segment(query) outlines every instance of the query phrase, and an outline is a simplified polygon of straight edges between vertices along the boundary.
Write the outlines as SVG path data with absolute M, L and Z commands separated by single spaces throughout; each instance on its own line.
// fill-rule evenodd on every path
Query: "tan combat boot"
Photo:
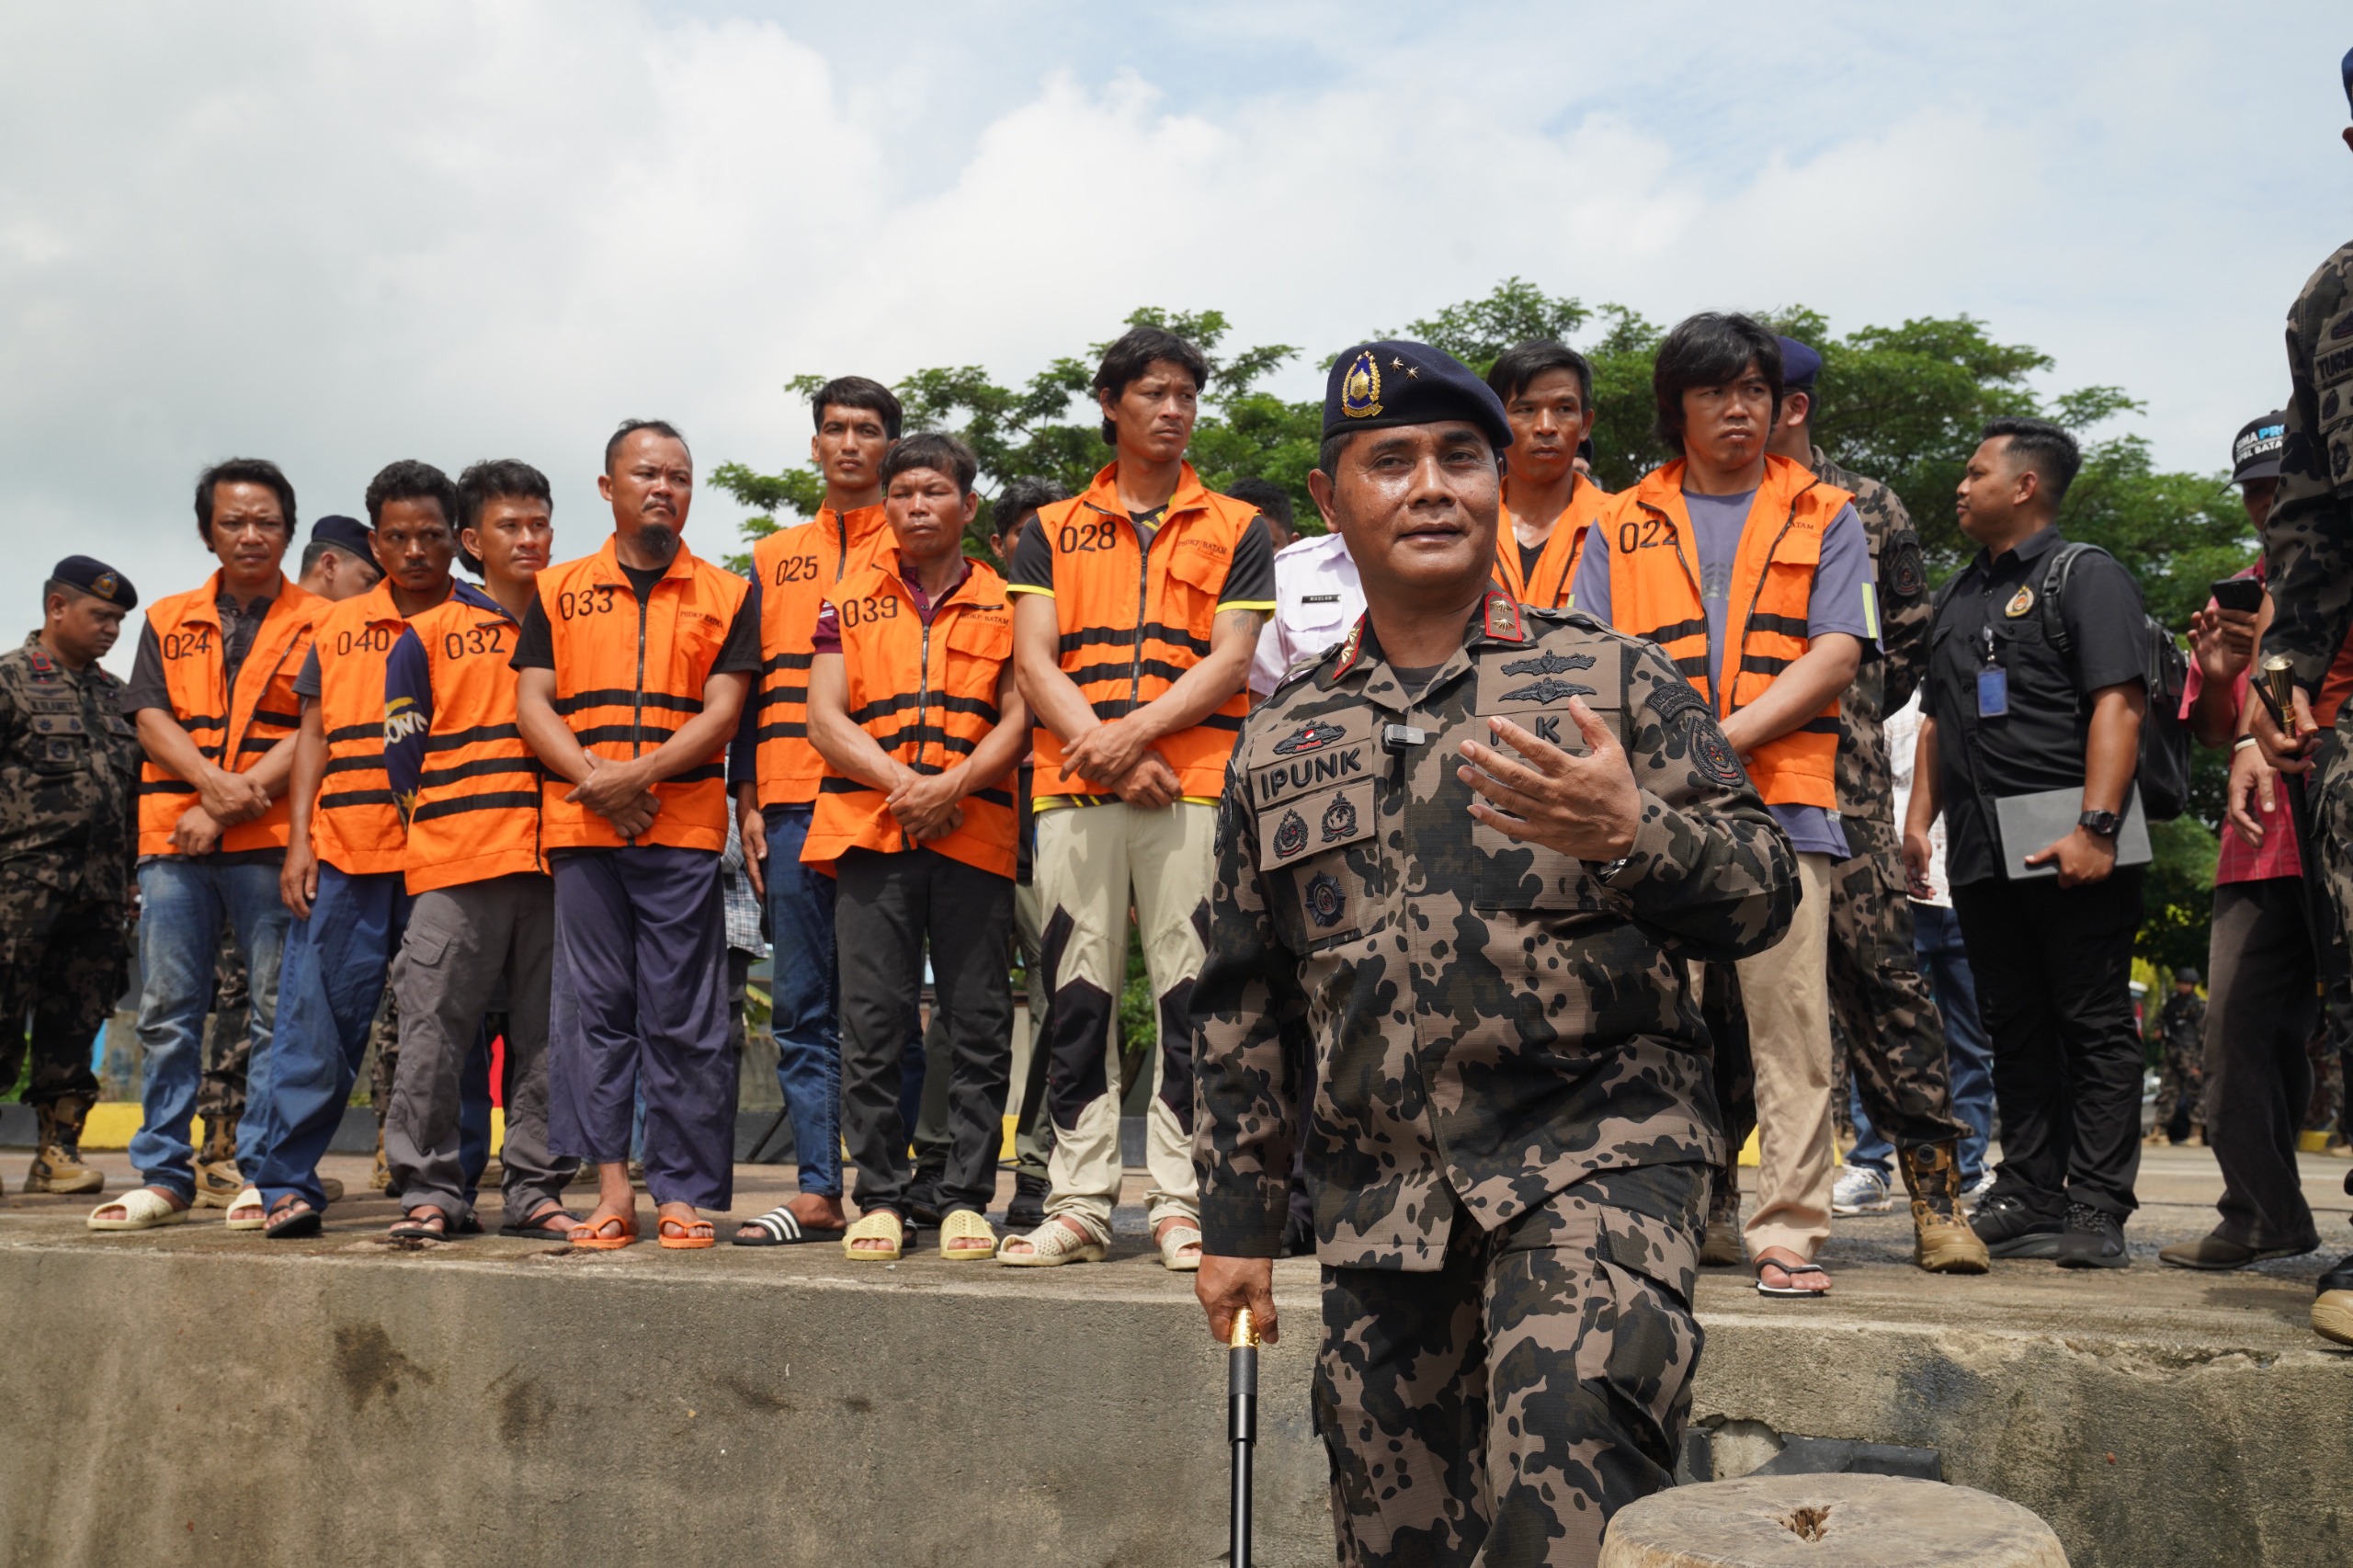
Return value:
M 1957 1143 L 1949 1142 L 1907 1146 L 1900 1151 L 1900 1161 L 1915 1226 L 1915 1264 L 1927 1272 L 1979 1274 L 1987 1272 L 1991 1264 L 1986 1245 L 1962 1215 Z
M 80 1163 L 78 1142 L 90 1101 L 76 1097 L 67 1097 L 36 1109 L 39 1120 L 38 1147 L 24 1188 L 28 1193 L 84 1194 L 102 1191 L 106 1183 L 102 1172 Z

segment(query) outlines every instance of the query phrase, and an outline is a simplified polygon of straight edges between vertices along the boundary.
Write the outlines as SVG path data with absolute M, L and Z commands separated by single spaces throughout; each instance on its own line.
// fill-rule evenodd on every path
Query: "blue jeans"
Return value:
M 262 1110 L 265 1131 L 257 1166 L 246 1174 L 268 1205 L 291 1193 L 317 1210 L 326 1206 L 316 1169 L 340 1125 L 413 902 L 399 872 L 350 875 L 322 863 L 311 915 L 290 926 L 280 980 L 281 1007 L 278 1011 L 267 1085 L 248 1096 Z
M 1914 903 L 1915 949 L 1944 1022 L 1952 1100 L 1956 1115 L 1970 1130 L 1958 1147 L 1961 1183 L 1966 1187 L 1980 1179 L 1995 1112 L 1991 1043 L 1980 1016 L 1974 982 L 1962 944 L 1958 918 L 1950 908 Z M 1893 1149 L 1870 1125 L 1850 1085 L 1853 1121 L 1859 1141 L 1846 1164 L 1875 1169 L 1883 1176 L 1891 1175 Z
M 151 859 L 137 869 L 142 906 L 138 930 L 143 982 L 137 1030 L 144 1056 L 142 1124 L 128 1151 L 143 1181 L 192 1202 L 195 1190 L 190 1127 L 201 1071 L 201 1035 L 212 993 L 221 927 L 225 920 L 246 960 L 249 989 L 249 1100 L 267 1078 L 283 947 L 290 916 L 278 896 L 279 866 L 275 862 L 223 866 L 206 858 L 168 856 Z M 257 1149 L 257 1119 L 248 1116 L 240 1122 L 237 1157 L 247 1171 Z
M 835 933 L 835 879 L 801 864 L 800 858 L 813 812 L 813 805 L 790 805 L 767 810 L 766 872 L 773 948 L 772 1015 L 779 1087 L 792 1123 L 800 1187 L 802 1192 L 837 1198 L 843 1191 L 840 1153 L 841 1050 L 839 1026 L 839 978 Z

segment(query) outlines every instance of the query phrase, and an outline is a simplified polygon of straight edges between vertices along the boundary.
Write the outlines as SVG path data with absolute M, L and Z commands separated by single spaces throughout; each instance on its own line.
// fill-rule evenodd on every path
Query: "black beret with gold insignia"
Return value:
M 1357 430 L 1465 419 L 1479 426 L 1497 450 L 1509 445 L 1513 439 L 1502 402 L 1484 381 L 1451 356 L 1425 345 L 1402 340 L 1367 343 L 1340 355 L 1328 375 L 1322 433 L 1323 439 Z
M 84 555 L 72 555 L 59 561 L 50 575 L 50 581 L 66 585 L 128 610 L 136 607 L 138 596 L 129 580 L 102 562 Z

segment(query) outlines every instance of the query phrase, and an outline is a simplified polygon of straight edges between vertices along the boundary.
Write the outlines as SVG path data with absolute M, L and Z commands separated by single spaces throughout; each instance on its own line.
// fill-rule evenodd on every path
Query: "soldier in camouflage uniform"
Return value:
M 2287 738 L 2258 702 L 2254 731 L 2276 768 L 2309 774 L 2309 755 L 2318 744 L 2309 707 L 2335 655 L 2353 628 L 2353 243 L 2335 251 L 2309 278 L 2289 312 L 2286 337 L 2291 392 L 2286 406 L 2279 481 L 2274 504 L 2261 529 L 2273 615 L 2260 652 L 2288 658 L 2295 685 L 2296 736 Z M 2353 921 L 2353 744 L 2339 744 L 2320 780 L 2313 809 L 2321 869 L 2341 923 Z M 2322 1275 L 2313 1321 L 2316 1331 L 2341 1343 L 2353 1344 L 2353 1256 Z M 2341 742 L 2353 735 L 2353 702 L 2339 707 L 2336 728 Z M 2353 51 L 2347 51 L 2341 67 L 2348 103 L 2353 105 Z M 2353 128 L 2343 138 L 2353 149 Z
M 75 555 L 60 562 L 43 588 L 44 626 L 0 659 L 0 1085 L 14 1085 L 29 1039 L 32 1066 L 25 1098 L 39 1117 L 38 1148 L 26 1184 L 27 1191 L 76 1193 L 102 1190 L 103 1176 L 79 1161 L 77 1141 L 98 1088 L 90 1063 L 93 1040 L 125 985 L 133 904 L 134 785 L 142 752 L 120 709 L 121 683 L 97 665 L 138 599 L 130 583 L 101 562 Z
M 1466 369 L 1423 345 L 1381 342 L 1342 356 L 1327 390 L 1324 461 L 1310 485 L 1360 566 L 1370 610 L 1341 647 L 1302 664 L 1245 722 L 1222 801 L 1208 952 L 1194 991 L 1197 1165 L 1206 1246 L 1197 1290 L 1221 1339 L 1245 1305 L 1272 1338 L 1271 1261 L 1283 1243 L 1294 1142 L 1302 1139 L 1324 1282 L 1324 1339 L 1313 1382 L 1313 1415 L 1330 1458 L 1340 1560 L 1347 1564 L 1593 1564 L 1614 1510 L 1671 1482 L 1702 1335 L 1689 1308 L 1710 1167 L 1722 1155 L 1706 1041 L 1686 962 L 1728 963 L 1779 938 L 1795 906 L 1796 861 L 1706 706 L 1661 652 L 1568 610 L 1526 609 L 1486 585 L 1499 503 L 1494 450 L 1510 440 L 1501 404 Z M 1311 1039 L 1317 1086 L 1302 1119 L 1287 1029 Z
M 2197 970 L 2184 967 L 2175 972 L 2175 989 L 2161 1008 L 2155 1024 L 2160 1051 L 2160 1085 L 2154 1109 L 2154 1124 L 2148 1142 L 2186 1142 L 2194 1146 L 2203 1146 L 2203 1094 L 2206 1001 L 2196 993 L 2200 979 Z

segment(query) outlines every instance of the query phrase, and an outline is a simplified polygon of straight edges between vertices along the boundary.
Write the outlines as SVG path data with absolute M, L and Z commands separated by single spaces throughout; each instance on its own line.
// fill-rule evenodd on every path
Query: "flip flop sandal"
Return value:
M 679 1250 L 697 1250 L 715 1245 L 715 1229 L 711 1221 L 699 1218 L 689 1221 L 679 1221 L 673 1218 L 662 1218 L 657 1224 L 658 1245 L 664 1249 Z
M 1198 1250 L 1189 1256 L 1181 1256 L 1185 1246 L 1199 1247 L 1204 1240 L 1201 1231 L 1190 1221 L 1181 1221 L 1167 1226 L 1156 1239 L 1164 1266 L 1170 1272 L 1198 1272 L 1201 1265 L 1201 1254 Z
M 1024 1236 L 1009 1236 L 1000 1243 L 995 1260 L 1006 1267 L 1050 1267 L 1076 1263 L 1103 1261 L 1108 1254 L 1108 1241 L 1089 1232 L 1083 1235 L 1059 1218 L 1051 1216 L 1045 1223 Z M 1005 1247 L 1017 1239 L 1028 1243 L 1032 1250 L 1026 1254 L 1008 1253 Z
M 412 1215 L 392 1224 L 387 1233 L 389 1239 L 445 1242 L 450 1239 L 451 1232 L 447 1216 L 438 1208 L 424 1207 L 418 1211 L 432 1217 L 421 1220 Z
M 117 1199 L 105 1201 L 93 1210 L 85 1224 L 93 1232 L 133 1232 L 182 1223 L 189 1219 L 190 1208 L 174 1208 L 163 1196 L 142 1186 Z M 116 1207 L 124 1210 L 124 1219 L 101 1220 L 98 1213 Z
M 968 1210 L 959 1210 L 945 1215 L 939 1226 L 939 1256 L 948 1261 L 985 1261 L 995 1256 L 997 1244 L 996 1234 L 983 1215 Z M 951 1244 L 963 1243 L 961 1246 Z
M 863 1216 L 847 1229 L 842 1244 L 845 1256 L 851 1262 L 896 1262 L 903 1255 L 908 1228 L 899 1215 L 890 1210 L 879 1210 Z M 857 1243 L 877 1240 L 888 1243 L 887 1250 L 854 1251 Z
M 840 1241 L 846 1236 L 847 1227 L 805 1227 L 787 1206 L 780 1205 L 745 1222 L 748 1226 L 756 1228 L 761 1233 L 754 1236 L 735 1235 L 732 1244 L 738 1246 L 761 1247 Z
M 226 1214 L 225 1228 L 233 1231 L 266 1231 L 268 1221 L 266 1206 L 257 1187 L 249 1184 L 225 1204 Z M 250 1218 L 236 1218 L 237 1211 L 245 1208 L 264 1211 Z
M 568 1241 L 570 1232 L 581 1224 L 581 1220 L 558 1205 L 540 1211 L 533 1217 L 521 1222 L 502 1224 L 497 1233 L 504 1236 L 550 1241 Z
M 322 1211 L 312 1208 L 296 1209 L 291 1206 L 301 1199 L 289 1198 L 282 1200 L 265 1221 L 264 1233 L 267 1239 L 290 1239 L 316 1235 L 322 1231 L 324 1218 Z
M 1756 1291 L 1762 1296 L 1782 1298 L 1824 1299 L 1829 1292 L 1800 1289 L 1793 1286 L 1769 1287 L 1764 1282 L 1763 1269 L 1769 1267 L 1779 1270 L 1790 1279 L 1802 1275 L 1820 1275 L 1827 1278 L 1827 1270 L 1816 1263 L 1782 1264 L 1776 1260 L 1762 1260 L 1756 1265 Z
M 627 1218 L 608 1216 L 593 1226 L 584 1221 L 568 1233 L 566 1239 L 572 1246 L 594 1250 L 619 1250 L 634 1244 L 639 1238 L 633 1215 Z

